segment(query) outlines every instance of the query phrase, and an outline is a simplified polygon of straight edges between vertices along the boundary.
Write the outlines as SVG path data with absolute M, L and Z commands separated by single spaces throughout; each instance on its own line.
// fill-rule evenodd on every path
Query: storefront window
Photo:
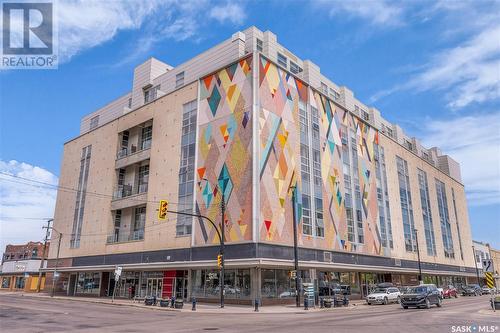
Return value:
M 358 278 L 358 274 L 355 272 L 351 272 L 349 273 L 340 273 L 340 282 L 343 292 L 349 295 L 352 294 L 360 294 L 360 290 Z
M 193 295 L 196 297 L 218 298 L 220 294 L 219 279 L 220 274 L 219 270 L 192 270 Z M 250 284 L 250 269 L 239 269 L 235 270 L 225 270 L 224 279 L 225 298 L 235 298 L 239 299 L 244 298 L 249 298 L 251 285 Z
M 16 277 L 15 288 L 18 289 L 24 289 L 25 283 L 25 278 L 23 277 Z
M 139 292 L 136 292 L 136 295 L 139 295 L 140 297 L 151 296 L 155 296 L 158 298 L 162 297 L 163 285 L 163 281 L 164 273 L 160 271 L 147 271 L 142 273 L 140 280 L 140 287 Z
M 79 272 L 78 277 L 76 289 L 76 293 L 99 294 L 100 286 L 100 272 Z
M 115 296 L 118 297 L 133 298 L 138 291 L 139 287 L 139 282 L 140 272 L 134 272 L 126 271 L 121 273 L 120 279 L 117 285 L 117 289 L 115 292 Z
M 3 277 L 2 282 L 2 283 L 1 287 L 4 288 L 10 288 L 11 278 L 12 277 Z
M 289 270 L 262 269 L 261 274 L 261 294 L 263 298 L 291 298 L 295 297 L 295 280 L 291 279 L 288 274 Z

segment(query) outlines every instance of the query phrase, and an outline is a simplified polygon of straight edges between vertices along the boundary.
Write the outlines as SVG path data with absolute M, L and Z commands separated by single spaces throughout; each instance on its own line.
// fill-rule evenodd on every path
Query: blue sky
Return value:
M 408 134 L 420 137 L 426 146 L 439 146 L 462 164 L 462 174 L 468 197 L 473 237 L 500 247 L 500 2 L 488 1 L 306 1 L 211 2 L 207 1 L 105 1 L 85 2 L 60 0 L 58 6 L 59 38 L 59 58 L 62 62 L 57 70 L 0 71 L 0 171 L 55 184 L 59 173 L 63 143 L 78 135 L 80 118 L 130 90 L 134 67 L 151 56 L 175 66 L 229 37 L 236 31 L 254 25 L 263 30 L 270 30 L 277 34 L 279 42 L 304 59 L 310 59 L 321 67 L 322 72 L 338 84 L 348 86 L 362 102 L 378 108 L 389 121 L 400 124 Z M 52 215 L 55 199 L 54 191 L 43 187 L 33 187 L 11 182 L 0 174 L 0 252 L 6 244 L 42 239 L 41 221 L 26 219 Z

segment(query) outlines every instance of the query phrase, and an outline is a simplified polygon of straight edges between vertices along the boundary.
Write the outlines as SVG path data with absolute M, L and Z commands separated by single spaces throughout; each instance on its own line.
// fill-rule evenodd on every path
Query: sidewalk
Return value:
M 191 313 L 195 312 L 206 313 L 223 313 L 234 314 L 255 313 L 253 306 L 245 306 L 241 305 L 227 304 L 222 310 L 219 304 L 203 303 L 197 303 L 196 311 L 192 311 L 192 304 L 189 302 L 185 303 L 183 309 L 174 309 L 169 307 L 151 306 L 147 306 L 142 302 L 136 302 L 126 299 L 115 299 L 114 302 L 109 298 L 84 297 L 56 296 L 52 297 L 44 292 L 39 294 L 33 293 L 9 292 L 2 292 L 0 295 L 4 294 L 43 299 L 50 300 L 50 299 L 83 302 L 121 306 L 126 306 L 161 311 L 187 312 Z M 298 308 L 294 305 L 272 305 L 259 307 L 259 313 L 272 314 L 306 312 L 335 311 L 342 309 L 353 310 L 366 302 L 359 300 L 351 301 L 349 307 L 333 308 L 310 307 L 308 311 L 301 307 Z

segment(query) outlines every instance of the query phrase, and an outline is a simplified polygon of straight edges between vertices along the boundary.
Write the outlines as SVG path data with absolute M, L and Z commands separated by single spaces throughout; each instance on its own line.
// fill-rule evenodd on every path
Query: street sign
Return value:
M 484 272 L 485 276 L 486 284 L 488 288 L 493 289 L 495 286 L 493 275 L 493 273 L 489 272 Z
M 115 269 L 115 272 L 114 273 L 117 280 L 121 275 L 122 271 L 122 267 L 121 266 L 117 266 Z
M 489 272 L 493 273 L 494 271 L 493 267 L 493 263 L 491 259 L 486 259 L 482 261 L 483 272 Z

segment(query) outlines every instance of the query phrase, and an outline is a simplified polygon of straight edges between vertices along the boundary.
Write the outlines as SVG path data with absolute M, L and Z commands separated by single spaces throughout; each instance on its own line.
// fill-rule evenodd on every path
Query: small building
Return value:
M 43 242 L 29 242 L 22 245 L 7 245 L 2 259 L 2 263 L 0 275 L 0 290 L 22 291 L 31 292 L 36 291 L 38 283 L 39 273 L 41 263 L 43 254 Z M 40 289 L 43 290 L 45 283 L 45 274 L 43 272 Z M 45 258 L 47 258 L 49 247 L 49 243 L 47 243 L 47 248 L 45 252 Z M 43 266 L 46 267 L 46 261 Z

